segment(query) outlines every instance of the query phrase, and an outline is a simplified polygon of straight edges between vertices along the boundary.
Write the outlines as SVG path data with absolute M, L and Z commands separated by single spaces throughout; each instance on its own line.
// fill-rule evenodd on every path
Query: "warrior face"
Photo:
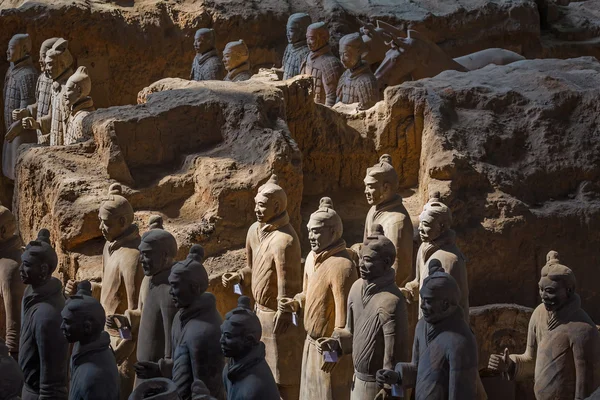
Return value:
M 248 353 L 255 344 L 255 340 L 252 335 L 247 333 L 243 326 L 236 326 L 227 319 L 221 326 L 221 334 L 220 343 L 222 352 L 226 358 L 236 358 Z
M 58 59 L 52 57 L 46 56 L 45 63 L 45 69 L 46 75 L 53 79 L 57 78 L 63 71 L 60 70 L 59 60 L 56 60 Z
M 302 29 L 302 25 L 301 27 L 298 23 L 288 23 L 286 31 L 288 42 L 291 43 L 295 43 L 301 41 L 305 39 L 306 31 Z
M 182 275 L 178 274 L 171 273 L 168 278 L 170 286 L 169 293 L 174 303 L 177 308 L 185 308 L 191 305 L 198 296 L 198 291 L 197 291 L 194 283 L 187 280 L 183 279 Z
M 343 65 L 346 69 L 351 69 L 355 67 L 359 63 L 361 59 L 361 53 L 359 48 L 355 46 L 344 45 L 340 44 L 340 58 Z
M 35 287 L 40 285 L 44 283 L 50 276 L 49 267 L 46 263 L 42 263 L 37 257 L 30 256 L 28 251 L 25 251 L 22 257 L 22 262 L 19 269 L 21 279 L 23 283 L 27 285 L 31 285 Z
M 214 47 L 214 38 L 213 31 L 208 29 L 201 29 L 196 32 L 194 40 L 194 48 L 198 54 L 202 54 L 210 50 Z
M 423 314 L 423 318 L 429 323 L 434 324 L 441 321 L 447 317 L 451 312 L 450 302 L 446 299 L 433 296 L 431 296 L 429 291 L 425 295 L 421 294 L 421 303 L 420 307 Z
M 61 329 L 65 337 L 69 343 L 73 343 L 82 341 L 85 338 L 91 335 L 92 331 L 92 326 L 90 321 L 76 315 L 66 306 L 61 313 L 62 318 Z
M 20 58 L 18 52 L 19 54 L 18 46 L 16 42 L 12 41 L 10 41 L 8 45 L 7 52 L 7 61 L 10 62 L 14 62 L 18 60 Z
M 365 179 L 365 192 L 366 199 L 369 205 L 378 205 L 384 202 L 393 196 L 393 192 L 389 183 L 374 179 L 368 175 Z
M 66 84 L 65 91 L 63 97 L 65 103 L 68 107 L 72 107 L 81 97 L 81 88 L 77 84 L 70 80 Z
M 551 312 L 559 310 L 569 299 L 572 293 L 572 289 L 567 288 L 567 286 L 563 280 L 553 280 L 547 277 L 542 277 L 539 282 L 539 289 L 541 298 L 546 310 Z
M 429 242 L 434 240 L 438 238 L 443 232 L 444 228 L 438 219 L 428 213 L 425 210 L 419 217 L 420 220 L 418 229 L 420 237 L 423 242 Z
M 329 32 L 324 28 L 319 29 L 308 29 L 306 33 L 307 44 L 310 50 L 314 52 L 318 50 L 327 45 L 329 38 Z
M 105 239 L 110 242 L 115 240 L 117 238 L 126 230 L 127 226 L 127 222 L 125 216 L 118 216 L 111 213 L 103 207 L 101 207 L 99 213 L 100 226 L 99 227 Z
M 392 264 L 394 262 L 389 258 L 385 258 L 380 254 L 367 246 L 361 246 L 359 266 L 360 277 L 365 280 L 371 281 L 383 275 Z
M 267 197 L 259 193 L 255 198 L 255 209 L 254 209 L 258 222 L 267 223 L 280 214 L 282 211 L 280 208 L 279 202 L 275 199 Z
M 144 275 L 148 276 L 152 276 L 156 274 L 164 269 L 166 265 L 167 257 L 163 250 L 162 252 L 160 248 L 156 249 L 142 241 L 139 247 L 140 253 L 140 262 L 144 271 Z
M 337 239 L 335 230 L 333 226 L 326 226 L 322 221 L 316 220 L 311 218 L 307 226 L 308 230 L 308 234 L 311 250 L 316 253 L 320 253 L 327 248 Z

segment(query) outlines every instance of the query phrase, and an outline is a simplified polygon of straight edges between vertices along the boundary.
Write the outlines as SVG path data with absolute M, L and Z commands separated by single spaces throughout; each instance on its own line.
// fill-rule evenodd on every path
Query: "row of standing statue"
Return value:
M 8 42 L 7 59 L 11 64 L 6 76 L 4 86 L 4 107 L 5 135 L 3 148 L 2 171 L 7 178 L 14 180 L 18 149 L 21 144 L 32 143 L 43 145 L 68 145 L 89 139 L 83 126 L 83 119 L 91 112 L 95 110 L 93 101 L 90 96 L 92 85 L 86 66 L 74 69 L 74 58 L 68 47 L 68 41 L 62 38 L 52 38 L 43 42 L 39 54 L 39 63 L 42 73 L 38 74 L 31 57 L 32 43 L 29 34 L 17 34 Z M 300 74 L 307 74 L 313 76 L 315 88 L 315 101 L 332 107 L 336 102 L 349 104 L 358 103 L 360 108 L 370 108 L 379 100 L 380 92 L 377 81 L 369 65 L 362 61 L 361 56 L 366 49 L 363 37 L 358 33 L 344 36 L 340 42 L 341 61 L 332 54 L 329 44 L 329 32 L 326 24 L 320 22 L 312 24 L 309 15 L 300 13 L 290 16 L 287 26 L 288 45 L 283 58 L 283 78 L 287 79 Z M 218 55 L 215 46 L 215 35 L 212 29 L 202 28 L 195 33 L 194 46 L 197 54 L 193 61 L 190 76 L 190 80 L 222 80 L 236 82 L 250 79 L 249 49 L 243 40 L 231 42 L 224 47 L 222 60 Z
M 323 198 L 307 224 L 311 250 L 302 269 L 300 242 L 287 213 L 287 195 L 274 176 L 257 190 L 255 212 L 257 220 L 249 229 L 246 242 L 247 267 L 223 274 L 221 284 L 240 295 L 238 307 L 227 314 L 224 321 L 216 309 L 216 297 L 207 291 L 209 283 L 202 246 L 193 245 L 186 260 L 175 262 L 178 244 L 172 234 L 164 229 L 161 217 L 152 217 L 149 230 L 140 237 L 132 208 L 118 184 L 113 184 L 99 209 L 100 228 L 105 240 L 102 282 L 68 280 L 64 289 L 60 280 L 51 276 L 59 263 L 46 229 L 22 251 L 14 217 L 6 208 L 0 208 L 0 290 L 6 308 L 7 344 L 0 349 L 0 399 L 59 399 L 136 399 L 357 400 L 408 398 L 419 400 L 466 400 L 487 398 L 478 373 L 478 348 L 469 324 L 468 284 L 465 258 L 457 246 L 450 210 L 435 193 L 419 215 L 419 233 L 422 243 L 418 249 L 413 280 L 408 282 L 412 266 L 412 222 L 398 192 L 398 176 L 387 154 L 365 174 L 365 195 L 370 205 L 363 242 L 349 249 L 342 237 L 343 225 L 329 198 Z M 556 252 L 550 252 L 538 283 L 542 302 L 531 317 L 525 352 L 519 355 L 504 353 L 490 356 L 488 368 L 511 380 L 534 379 L 536 399 L 586 399 L 600 384 L 600 334 L 591 319 L 581 308 L 573 271 L 560 263 Z M 409 325 L 407 303 L 420 302 L 417 327 Z M 69 343 L 74 343 L 68 364 Z

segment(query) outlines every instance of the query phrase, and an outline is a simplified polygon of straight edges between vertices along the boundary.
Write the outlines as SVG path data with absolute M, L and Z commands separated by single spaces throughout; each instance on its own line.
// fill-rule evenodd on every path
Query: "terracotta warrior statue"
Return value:
M 260 319 L 250 310 L 250 298 L 241 295 L 238 300 L 238 307 L 228 312 L 221 328 L 221 349 L 228 361 L 223 372 L 223 379 L 228 400 L 244 399 L 249 400 L 280 400 L 280 395 L 274 377 L 265 359 L 265 345 L 261 341 L 262 329 Z
M 364 241 L 370 236 L 376 225 L 381 225 L 385 236 L 393 242 L 396 248 L 396 257 L 393 266 L 396 272 L 396 285 L 401 286 L 411 277 L 413 261 L 413 227 L 409 214 L 403 204 L 402 197 L 397 193 L 399 185 L 399 179 L 396 171 L 392 165 L 392 161 L 389 155 L 385 154 L 380 157 L 379 162 L 367 170 L 364 180 L 367 203 L 372 206 L 366 216 L 364 235 Z
M 299 238 L 290 223 L 287 211 L 287 194 L 277 183 L 277 177 L 273 174 L 268 182 L 260 187 L 255 198 L 255 210 L 257 221 L 249 229 L 246 242 L 247 266 L 238 272 L 224 274 L 222 279 L 224 287 L 233 287 L 238 284 L 253 295 L 256 305 L 256 312 L 262 327 L 262 340 L 265 344 L 267 361 L 273 373 L 283 400 L 298 399 L 300 384 L 300 371 L 297 367 L 297 363 L 302 357 L 302 340 L 304 336 L 303 327 L 293 324 L 293 314 L 278 310 L 278 299 L 289 297 L 301 292 L 302 282 L 301 253 Z
M 330 35 L 326 24 L 322 22 L 317 22 L 308 26 L 306 33 L 307 42 L 310 52 L 306 58 L 301 68 L 301 73 L 311 75 L 314 81 L 315 95 L 315 102 L 332 107 L 336 101 L 336 91 L 339 79 L 343 72 L 343 67 L 340 61 L 332 53 L 329 44 Z
M 433 260 L 429 263 L 430 269 L 428 276 L 424 281 L 420 292 L 422 317 L 417 324 L 412 354 L 412 363 L 397 363 L 395 368 L 378 370 L 376 380 L 380 387 L 392 385 L 391 391 L 404 391 L 415 387 L 415 400 L 464 400 L 476 398 L 478 374 L 477 349 L 475 338 L 463 315 L 463 310 L 459 303 L 461 296 L 459 286 L 453 277 L 444 271 L 439 261 Z
M 321 399 L 347 399 L 352 381 L 352 360 L 348 357 L 341 357 L 337 362 L 329 362 L 323 369 L 324 361 L 322 341 L 343 329 L 346 323 L 348 295 L 353 284 L 357 278 L 356 267 L 347 250 L 345 242 L 342 238 L 343 226 L 341 219 L 334 209 L 330 198 L 321 198 L 319 209 L 312 214 L 307 225 L 311 251 L 307 257 L 304 270 L 303 290 L 292 298 L 283 297 L 279 301 L 279 311 L 298 314 L 303 311 L 304 324 L 307 334 L 304 344 L 300 393 L 300 400 Z
M 58 264 L 58 257 L 51 245 L 47 243 L 47 230 L 43 230 L 36 240 L 29 242 L 21 258 L 20 275 L 23 282 L 26 286 L 22 306 L 22 319 L 19 358 L 19 364 L 25 377 L 25 385 L 21 396 L 23 400 L 47 400 L 62 399 L 67 400 L 67 380 L 68 344 L 61 330 L 61 312 L 65 303 L 62 284 L 59 279 L 51 276 Z
M 214 295 L 206 292 L 209 283 L 207 272 L 198 257 L 199 251 L 194 248 L 200 246 L 194 245 L 186 260 L 176 263 L 172 268 L 168 279 L 171 287 L 170 293 L 176 306 L 179 310 L 173 320 L 171 341 L 172 345 L 172 354 L 167 358 L 162 358 L 157 362 L 141 361 L 136 364 L 136 373 L 139 378 L 148 379 L 159 377 L 167 377 L 174 381 L 181 399 L 188 400 L 192 398 L 192 392 L 195 381 L 200 380 L 205 383 L 209 390 L 211 395 L 220 400 L 225 398 L 222 379 L 222 374 L 224 366 L 224 359 L 220 346 L 220 327 L 223 320 L 216 308 L 216 299 Z
M 111 337 L 111 345 L 115 351 L 115 355 L 120 374 L 120 384 L 121 400 L 127 399 L 132 390 L 135 377 L 133 366 L 136 360 L 136 341 L 125 333 L 131 334 L 137 327 L 120 326 L 113 317 L 116 313 L 123 315 L 129 310 L 137 310 L 141 283 L 144 275 L 140 263 L 140 254 L 138 247 L 141 243 L 138 227 L 133 223 L 134 213 L 130 203 L 122 195 L 122 189 L 120 184 L 112 184 L 109 189 L 109 193 L 101 205 L 99 211 L 100 229 L 106 241 L 103 252 L 103 268 L 102 283 L 92 282 L 92 290 L 95 297 L 99 298 L 102 305 L 107 315 L 107 322 L 106 329 Z M 72 295 L 76 290 L 77 282 L 73 280 L 68 280 L 65 292 Z
M 1 337 L 0 339 L 0 377 L 3 377 L 0 380 L 0 400 L 20 400 L 24 379 L 23 374 L 14 358 L 9 355 L 9 351 Z
M 41 138 L 38 138 L 38 143 L 42 144 L 57 145 L 62 145 L 64 140 L 65 124 L 68 115 L 68 111 L 65 107 L 64 102 L 64 94 L 66 82 L 73 73 L 73 66 L 74 60 L 68 48 L 68 43 L 65 39 L 60 38 L 54 44 L 51 49 L 47 51 L 45 62 L 46 70 L 53 80 L 50 113 L 38 119 L 27 117 L 23 119 L 22 124 L 24 129 L 39 129 L 42 133 Z
M 21 108 L 13 111 L 13 121 L 20 121 L 27 117 L 32 117 L 37 120 L 39 120 L 50 113 L 50 109 L 52 92 L 52 86 L 53 80 L 46 70 L 45 59 L 48 51 L 49 51 L 59 38 L 51 38 L 44 41 L 41 46 L 39 54 L 39 62 L 41 73 L 38 78 L 35 93 L 36 103 L 30 105 L 25 108 Z M 38 138 L 38 143 L 42 145 L 42 132 L 38 128 L 37 132 Z
M 228 43 L 223 51 L 223 62 L 224 66 L 227 71 L 227 74 L 224 79 L 226 81 L 238 82 L 247 80 L 251 78 L 252 74 L 250 70 L 249 57 L 249 51 L 246 43 L 242 40 L 232 42 Z
M 305 13 L 295 13 L 288 18 L 286 30 L 287 34 L 288 44 L 283 56 L 283 80 L 288 79 L 300 74 L 301 65 L 305 60 L 310 50 L 308 48 L 306 40 L 306 32 L 308 27 L 311 23 L 311 19 L 309 15 Z
M 25 287 L 20 278 L 19 272 L 19 268 L 22 252 L 21 247 L 23 243 L 17 231 L 17 227 L 15 217 L 6 207 L 0 206 L 0 296 L 2 299 L 2 305 L 0 305 L 0 317 L 5 327 L 6 345 L 10 354 L 14 359 L 18 359 L 19 342 L 21 319 L 21 304 Z
M 365 44 L 359 32 L 343 36 L 339 43 L 341 61 L 346 70 L 342 75 L 338 83 L 337 90 L 337 101 L 346 104 L 358 103 L 358 109 L 367 109 L 372 107 L 379 99 L 379 94 L 378 83 L 370 69 L 369 65 L 362 61 L 361 55 L 365 49 Z
M 226 74 L 223 63 L 219 57 L 215 48 L 215 33 L 213 29 L 203 28 L 196 31 L 194 42 L 194 48 L 197 54 L 194 58 L 190 75 L 190 80 L 200 81 L 207 80 L 223 80 Z
M 92 297 L 91 284 L 87 281 L 79 282 L 77 294 L 70 297 L 62 311 L 62 329 L 65 337 L 69 343 L 74 343 L 70 366 L 70 379 L 69 400 L 114 400 L 119 398 L 119 375 L 114 354 L 110 346 L 110 337 L 104 330 L 106 318 L 104 310 L 99 301 Z
M 576 291 L 576 280 L 573 271 L 560 263 L 557 251 L 550 251 L 547 256 L 547 264 L 542 268 L 539 287 L 542 303 L 535 310 L 530 319 L 525 354 L 510 354 L 507 348 L 503 354 L 490 356 L 488 368 L 500 372 L 511 380 L 526 380 L 534 378 L 534 392 L 537 400 L 569 399 L 584 399 L 591 395 L 600 385 L 600 335 L 594 322 L 581 307 L 581 300 Z
M 408 328 L 408 318 L 405 300 L 395 282 L 395 272 L 392 267 L 396 256 L 396 250 L 394 244 L 384 236 L 382 228 L 379 224 L 361 247 L 359 267 L 361 278 L 353 284 L 348 301 L 348 315 L 345 329 L 336 331 L 333 338 L 322 344 L 339 353 L 352 355 L 354 366 L 354 381 L 351 392 L 350 400 L 374 399 L 380 391 L 375 380 L 377 371 L 381 369 L 393 369 L 398 362 L 409 360 L 410 348 Z
M 66 109 L 69 114 L 66 119 L 66 123 L 64 135 L 64 146 L 89 139 L 89 135 L 84 132 L 83 124 L 83 119 L 91 112 L 95 110 L 92 98 L 89 96 L 91 91 L 91 81 L 85 66 L 81 66 L 76 71 L 68 80 L 66 84 L 63 96 Z
M 141 265 L 145 276 L 142 282 L 137 310 L 129 311 L 124 315 L 113 315 L 123 324 L 137 327 L 137 362 L 145 361 L 158 362 L 161 358 L 170 358 L 172 353 L 171 338 L 172 323 L 177 310 L 170 294 L 170 287 L 168 278 L 177 253 L 177 242 L 171 233 L 161 229 L 155 229 L 147 232 L 142 236 L 139 248 Z M 140 383 L 140 379 L 136 379 L 136 386 Z
M 416 278 L 401 289 L 408 302 L 419 301 L 419 290 L 429 272 L 428 263 L 433 259 L 439 260 L 445 272 L 453 276 L 461 291 L 460 305 L 464 311 L 463 315 L 467 324 L 469 320 L 469 291 L 465 258 L 456 244 L 456 233 L 450 228 L 452 221 L 451 210 L 437 198 L 439 194 L 435 193 L 433 199 L 424 206 L 423 211 L 419 217 L 419 233 L 422 243 L 417 253 L 416 268 Z M 420 310 L 418 318 L 422 318 L 423 314 Z
M 38 75 L 31 58 L 32 45 L 30 36 L 26 34 L 17 34 L 8 42 L 7 59 L 11 64 L 5 76 L 3 95 L 4 109 L 5 135 L 12 130 L 20 128 L 18 120 L 14 120 L 13 111 L 24 108 L 35 103 L 35 87 Z M 20 134 L 18 139 L 9 142 L 5 137 L 2 155 L 2 168 L 4 176 L 11 180 L 15 180 L 15 167 L 18 155 L 18 149 L 21 144 L 28 143 L 35 143 L 35 131 L 29 130 Z

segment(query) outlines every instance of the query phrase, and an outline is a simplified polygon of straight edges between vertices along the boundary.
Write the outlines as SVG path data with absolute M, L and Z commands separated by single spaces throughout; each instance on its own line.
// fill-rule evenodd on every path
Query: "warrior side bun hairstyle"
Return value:
M 367 237 L 363 244 L 364 246 L 381 255 L 382 257 L 390 259 L 389 267 L 391 267 L 396 259 L 396 248 L 394 244 L 384 235 L 383 227 L 379 224 L 374 226 L 373 230 Z
M 424 281 L 420 291 L 423 296 L 448 300 L 451 305 L 457 306 L 459 303 L 461 292 L 456 280 L 452 276 L 445 272 L 441 263 L 438 259 L 431 259 L 428 264 L 429 272 L 429 276 Z
M 262 329 L 260 321 L 256 315 L 251 309 L 250 304 L 250 299 L 246 296 L 240 296 L 238 299 L 238 306 L 226 314 L 225 320 L 232 324 L 233 326 L 242 328 L 246 333 L 251 335 L 255 338 L 256 342 L 259 342 L 262 336 Z
M 201 246 L 196 244 L 191 248 L 189 253 L 185 260 L 175 263 L 171 270 L 171 275 L 177 275 L 186 281 L 197 285 L 199 293 L 204 293 L 208 288 L 209 280 L 207 272 L 202 263 L 202 260 L 204 256 L 204 251 Z
M 22 260 L 33 258 L 39 262 L 47 264 L 49 268 L 49 274 L 52 274 L 56 270 L 58 263 L 58 258 L 56 253 L 50 243 L 50 232 L 46 229 L 41 229 L 38 234 L 38 236 L 35 240 L 28 243 L 22 256 Z
M 576 279 L 574 274 L 572 270 L 566 266 L 561 264 L 559 258 L 558 252 L 554 251 L 550 251 L 547 255 L 546 259 L 547 261 L 545 265 L 541 271 L 541 278 L 545 278 L 545 277 L 554 281 L 560 281 L 564 282 L 567 288 L 576 289 Z
M 86 280 L 77 283 L 77 293 L 69 298 L 66 303 L 66 308 L 75 315 L 81 318 L 89 318 L 93 323 L 94 332 L 99 332 L 103 330 L 106 320 L 106 316 L 105 311 L 99 301 L 92 297 L 92 286 L 90 282 Z
M 110 185 L 108 192 L 108 196 L 104 198 L 104 200 L 100 208 L 112 215 L 118 217 L 124 216 L 127 220 L 128 225 L 129 224 L 133 223 L 134 214 L 133 209 L 130 204 L 126 198 L 122 196 L 122 187 L 119 183 L 114 183 Z
M 326 226 L 334 228 L 336 235 L 336 240 L 342 236 L 343 232 L 343 224 L 341 219 L 337 213 L 334 209 L 333 202 L 330 197 L 323 197 L 320 201 L 319 208 L 315 212 L 311 214 L 310 219 L 316 221 L 322 222 Z

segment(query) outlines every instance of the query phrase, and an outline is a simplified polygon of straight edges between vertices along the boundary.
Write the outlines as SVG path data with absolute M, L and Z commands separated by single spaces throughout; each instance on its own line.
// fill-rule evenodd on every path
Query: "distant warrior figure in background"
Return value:
M 278 299 L 289 297 L 301 292 L 302 282 L 301 251 L 299 238 L 289 221 L 287 210 L 287 194 L 277 183 L 277 177 L 273 174 L 268 182 L 259 187 L 255 200 L 255 210 L 257 221 L 249 228 L 246 241 L 247 266 L 238 272 L 224 274 L 222 279 L 224 287 L 232 287 L 237 284 L 241 284 L 245 290 L 251 291 L 255 301 L 256 313 L 262 325 L 262 339 L 266 348 L 266 359 L 277 383 L 282 400 L 297 400 L 300 387 L 300 371 L 297 364 L 302 357 L 302 341 L 304 337 L 304 329 L 299 325 L 293 325 L 292 314 L 278 310 Z
M 148 229 L 152 230 L 153 229 L 164 229 L 164 225 L 162 216 L 158 215 L 151 215 L 148 221 Z
M 20 121 L 27 117 L 32 117 L 37 120 L 39 120 L 50 113 L 53 80 L 46 69 L 46 65 L 45 61 L 48 50 L 49 51 L 59 38 L 51 38 L 44 41 L 41 46 L 39 54 L 39 62 L 41 73 L 38 78 L 36 88 L 36 103 L 25 108 L 21 108 L 13 111 L 13 117 L 14 121 Z M 42 131 L 38 129 L 37 131 L 38 139 L 38 144 L 42 144 Z
M 223 63 L 227 72 L 227 74 L 224 79 L 226 81 L 238 82 L 247 80 L 251 78 L 252 74 L 250 71 L 249 56 L 249 51 L 247 46 L 243 40 L 240 40 L 228 43 L 223 51 Z
M 412 363 L 402 362 L 397 364 L 394 369 L 382 369 L 377 372 L 376 380 L 380 387 L 392 384 L 392 389 L 402 387 L 404 391 L 415 387 L 415 400 L 473 400 L 477 398 L 478 364 L 477 345 L 473 334 L 463 315 L 463 310 L 459 303 L 461 296 L 459 287 L 454 278 L 443 270 L 439 261 L 433 260 L 429 263 L 430 271 L 422 286 L 420 294 L 423 317 L 417 324 L 412 353 Z
M 26 108 L 36 102 L 35 93 L 36 82 L 38 75 L 31 58 L 32 43 L 29 34 L 17 34 L 8 42 L 7 59 L 11 64 L 5 76 L 3 95 L 4 109 L 5 135 L 12 131 L 19 131 L 20 135 L 16 140 L 8 141 L 9 136 L 5 136 L 2 155 L 2 169 L 4 176 L 11 180 L 15 180 L 15 170 L 18 154 L 18 148 L 23 143 L 36 143 L 35 131 L 29 130 L 22 132 L 19 120 L 14 120 L 13 111 Z
M 343 354 L 352 354 L 354 365 L 354 381 L 351 392 L 350 400 L 375 399 L 380 391 L 375 380 L 377 371 L 381 369 L 393 369 L 398 362 L 409 361 L 410 348 L 408 328 L 408 318 L 405 299 L 395 283 L 395 272 L 392 267 L 396 256 L 396 250 L 394 244 L 384 236 L 382 227 L 378 225 L 373 233 L 361 247 L 359 268 L 361 277 L 352 287 L 348 301 L 348 316 L 345 329 L 335 332 L 334 337 L 323 344 Z
M 469 320 L 469 291 L 465 257 L 456 244 L 456 232 L 451 229 L 452 217 L 451 210 L 437 198 L 433 198 L 424 206 L 423 211 L 419 217 L 419 232 L 422 242 L 417 254 L 416 267 L 416 278 L 407 284 L 402 290 L 408 302 L 420 300 L 418 293 L 429 272 L 428 262 L 434 258 L 440 262 L 445 272 L 453 276 L 461 291 L 460 305 L 464 311 L 463 315 L 467 324 Z M 419 310 L 419 319 L 424 315 Z
M 108 196 L 102 203 L 99 211 L 100 229 L 106 241 L 103 252 L 103 268 L 102 283 L 92 283 L 94 297 L 99 297 L 107 315 L 107 322 L 106 329 L 110 336 L 121 378 L 120 383 L 121 400 L 127 399 L 132 390 L 135 377 L 133 366 L 136 360 L 136 342 L 132 336 L 127 337 L 126 333 L 131 334 L 131 327 L 118 325 L 117 321 L 122 322 L 117 318 L 113 318 L 114 314 L 124 314 L 130 310 L 138 309 L 139 292 L 143 276 L 143 271 L 140 264 L 140 254 L 138 247 L 141 241 L 138 228 L 133 222 L 134 218 L 134 213 L 130 204 L 122 194 L 122 188 L 120 184 L 111 184 Z M 77 282 L 70 279 L 67 283 L 65 292 L 70 295 L 76 291 Z
M 176 306 L 179 310 L 173 319 L 171 340 L 173 353 L 167 358 L 162 358 L 158 362 L 140 361 L 135 367 L 138 378 L 149 379 L 159 377 L 171 378 L 175 383 L 180 397 L 184 400 L 190 400 L 198 380 L 204 382 L 212 395 L 219 400 L 225 399 L 222 378 L 224 359 L 220 346 L 220 329 L 222 318 L 216 308 L 216 299 L 214 295 L 206 292 L 209 284 L 208 275 L 199 257 L 204 252 L 199 245 L 193 245 L 186 259 L 175 264 L 171 269 L 169 277 L 170 293 Z
M 223 372 L 223 379 L 228 400 L 280 400 L 280 395 L 272 373 L 265 359 L 265 345 L 261 341 L 262 329 L 260 321 L 250 308 L 250 298 L 241 295 L 238 300 L 238 307 L 226 314 L 226 318 L 221 327 L 221 348 L 223 353 L 229 360 Z
M 375 225 L 381 225 L 385 235 L 396 246 L 396 257 L 393 267 L 396 271 L 396 283 L 399 287 L 409 280 L 412 272 L 413 252 L 413 228 L 411 219 L 403 203 L 402 197 L 398 194 L 399 180 L 397 172 L 392 165 L 392 161 L 389 155 L 385 154 L 380 157 L 379 162 L 367 170 L 364 180 L 367 203 L 372 206 L 366 217 L 364 235 L 364 242 L 373 233 Z
M 339 81 L 337 88 L 337 101 L 346 104 L 358 103 L 358 109 L 367 109 L 372 107 L 379 99 L 379 91 L 377 81 L 368 64 L 364 63 L 361 58 L 365 45 L 359 32 L 342 37 L 339 43 L 341 62 L 346 69 Z
M 64 136 L 64 145 L 68 145 L 89 139 L 89 135 L 84 131 L 83 120 L 89 113 L 95 110 L 92 98 L 89 96 L 91 92 L 91 80 L 87 72 L 86 67 L 82 66 L 68 79 L 63 96 L 64 100 L 64 104 L 68 113 Z
M 5 323 L 6 333 L 6 345 L 10 354 L 13 358 L 18 359 L 19 343 L 21 319 L 21 304 L 25 288 L 25 286 L 20 278 L 19 269 L 22 251 L 21 247 L 23 243 L 17 231 L 17 227 L 15 217 L 6 207 L 0 206 L 0 296 L 3 300 L 0 306 L 0 318 L 2 318 L 0 325 Z
M 353 283 L 357 280 L 356 267 L 346 247 L 346 242 L 342 239 L 343 229 L 342 220 L 333 208 L 333 203 L 329 197 L 321 198 L 319 209 L 312 214 L 307 225 L 311 251 L 307 257 L 304 270 L 303 291 L 295 295 L 293 299 L 284 297 L 279 300 L 279 310 L 288 313 L 303 313 L 306 336 L 302 358 L 302 371 L 300 393 L 300 400 L 320 399 L 327 400 L 343 400 L 348 398 L 352 380 L 352 361 L 350 357 L 342 357 L 338 360 L 326 363 L 324 361 L 322 341 L 343 329 L 346 323 L 348 296 Z
M 22 391 L 24 378 L 22 372 L 19 367 L 19 364 L 9 355 L 9 351 L 1 337 L 0 340 L 0 378 L 0 400 L 21 400 L 20 396 Z
M 44 229 L 39 232 L 37 240 L 29 242 L 21 258 L 20 274 L 22 281 L 27 286 L 23 297 L 21 335 L 20 340 L 19 363 L 25 378 L 25 384 L 22 394 L 22 400 L 50 399 L 55 400 L 68 400 L 67 385 L 68 344 L 61 330 L 61 312 L 65 303 L 62 284 L 59 279 L 51 276 L 58 266 L 58 258 L 56 252 L 48 242 L 48 231 Z
M 315 102 L 329 106 L 334 106 L 336 99 L 336 91 L 339 79 L 343 71 L 343 67 L 340 61 L 332 53 L 329 43 L 330 35 L 326 24 L 322 22 L 317 22 L 308 26 L 306 33 L 307 42 L 310 52 L 302 66 L 301 73 L 311 75 L 314 81 L 315 95 Z
M 196 31 L 194 42 L 194 47 L 197 53 L 193 61 L 192 67 L 190 75 L 190 80 L 200 81 L 207 80 L 223 80 L 226 74 L 224 65 L 219 57 L 215 48 L 215 33 L 213 29 L 203 28 Z
M 25 129 L 37 129 L 42 132 L 41 139 L 38 136 L 38 143 L 48 145 L 62 145 L 64 140 L 65 125 L 68 114 L 64 104 L 64 95 L 65 85 L 68 79 L 73 73 L 73 66 L 74 60 L 68 48 L 68 43 L 65 39 L 59 38 L 54 44 L 51 49 L 47 51 L 45 62 L 46 70 L 53 80 L 50 113 L 38 119 L 35 119 L 30 117 L 24 118 L 22 122 Z
M 104 330 L 106 316 L 104 310 L 99 301 L 91 296 L 91 284 L 87 281 L 82 281 L 78 286 L 78 291 L 76 295 L 70 297 L 62 311 L 62 329 L 66 339 L 70 343 L 74 343 L 70 366 L 70 381 L 69 400 L 116 400 L 119 396 L 119 375 L 114 354 L 110 346 L 110 337 Z
M 600 385 L 600 335 L 594 322 L 581 307 L 581 300 L 576 291 L 576 280 L 573 271 L 560 263 L 557 252 L 551 250 L 547 256 L 547 264 L 542 268 L 539 286 L 542 303 L 534 310 L 529 323 L 527 342 L 525 353 L 517 355 L 509 353 L 507 348 L 503 354 L 490 356 L 488 369 L 501 372 L 511 380 L 530 380 L 533 376 L 535 396 L 537 400 L 574 399 L 587 399 Z
M 283 67 L 283 80 L 288 79 L 300 74 L 302 64 L 305 60 L 310 51 L 307 44 L 306 37 L 306 30 L 311 23 L 311 19 L 309 15 L 305 13 L 295 13 L 288 18 L 287 27 L 286 26 L 288 43 L 284 53 L 282 65 Z

